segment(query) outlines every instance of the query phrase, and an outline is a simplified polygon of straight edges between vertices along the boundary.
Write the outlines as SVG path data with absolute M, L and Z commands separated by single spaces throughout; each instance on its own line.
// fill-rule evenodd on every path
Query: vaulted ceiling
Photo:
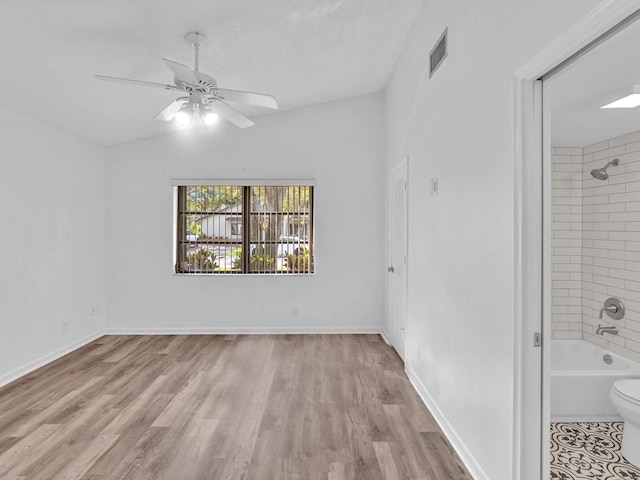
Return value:
M 170 84 L 174 76 L 160 60 L 164 57 L 193 67 L 193 51 L 184 41 L 184 36 L 191 31 L 203 32 L 209 38 L 201 53 L 200 70 L 216 78 L 220 87 L 272 94 L 278 99 L 281 109 L 290 109 L 378 91 L 386 84 L 411 29 L 427 0 L 38 0 L 2 0 L 0 7 L 0 59 L 4 71 L 0 78 L 0 103 L 103 145 L 109 145 L 172 132 L 176 126 L 151 119 L 177 96 L 175 92 L 94 80 L 93 73 Z M 271 111 L 238 107 L 259 122 L 259 116 Z

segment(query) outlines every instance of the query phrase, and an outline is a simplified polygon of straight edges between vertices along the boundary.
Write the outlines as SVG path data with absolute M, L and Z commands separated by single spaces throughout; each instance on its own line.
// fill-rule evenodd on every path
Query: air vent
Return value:
M 442 63 L 445 58 L 446 58 L 448 50 L 447 47 L 447 34 L 448 28 L 446 28 L 436 44 L 431 51 L 429 56 L 430 60 L 430 78 L 434 74 L 437 69 Z

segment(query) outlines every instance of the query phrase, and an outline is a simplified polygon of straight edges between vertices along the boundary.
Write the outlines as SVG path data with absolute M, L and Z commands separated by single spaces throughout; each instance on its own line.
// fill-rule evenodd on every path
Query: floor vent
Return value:
M 446 28 L 436 44 L 431 51 L 429 55 L 430 61 L 430 72 L 429 76 L 431 77 L 442 63 L 446 57 L 448 52 L 447 38 L 447 34 L 448 28 Z

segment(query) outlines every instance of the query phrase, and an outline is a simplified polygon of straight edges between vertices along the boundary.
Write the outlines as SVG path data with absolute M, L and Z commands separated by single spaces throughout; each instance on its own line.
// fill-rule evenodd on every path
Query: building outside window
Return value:
M 224 184 L 201 185 L 175 181 L 174 185 L 176 189 L 175 272 L 181 274 L 312 274 L 314 270 L 314 235 L 313 214 L 314 186 L 308 183 L 278 185 L 256 184 L 252 185 Z

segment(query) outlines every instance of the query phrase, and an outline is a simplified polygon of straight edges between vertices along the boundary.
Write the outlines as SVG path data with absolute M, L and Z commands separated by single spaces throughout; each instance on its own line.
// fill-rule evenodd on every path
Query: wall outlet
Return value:
M 70 322 L 66 321 L 62 323 L 62 333 L 64 334 L 68 334 L 69 332 L 69 323 Z
M 293 307 L 291 310 L 291 316 L 296 317 L 298 316 L 298 307 Z
M 97 312 L 97 307 L 94 305 L 93 304 L 90 308 L 91 316 L 95 316 Z

